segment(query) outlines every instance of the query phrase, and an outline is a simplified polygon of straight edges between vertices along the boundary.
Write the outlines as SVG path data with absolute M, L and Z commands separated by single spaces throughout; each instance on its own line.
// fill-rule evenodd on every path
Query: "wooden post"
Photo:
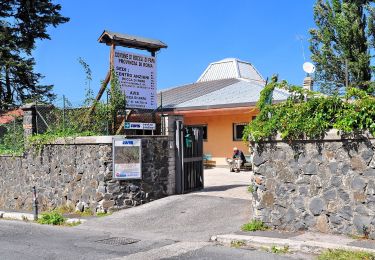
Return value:
M 115 48 L 116 48 L 114 44 L 112 42 L 110 52 L 110 72 L 113 68 L 114 70 L 114 56 Z

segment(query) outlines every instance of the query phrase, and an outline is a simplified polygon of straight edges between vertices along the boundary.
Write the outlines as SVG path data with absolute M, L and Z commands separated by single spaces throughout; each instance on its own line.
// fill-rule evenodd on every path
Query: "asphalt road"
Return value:
M 238 231 L 241 225 L 248 221 L 250 216 L 250 201 L 246 191 L 249 179 L 248 173 L 231 175 L 227 169 L 206 171 L 206 189 L 200 192 L 184 195 L 172 196 L 137 207 L 117 212 L 110 216 L 93 219 L 76 227 L 54 227 L 16 221 L 0 220 L 0 260 L 41 259 L 185 259 L 286 259 L 286 257 L 263 252 L 225 247 L 209 242 L 209 238 L 213 235 L 230 233 Z

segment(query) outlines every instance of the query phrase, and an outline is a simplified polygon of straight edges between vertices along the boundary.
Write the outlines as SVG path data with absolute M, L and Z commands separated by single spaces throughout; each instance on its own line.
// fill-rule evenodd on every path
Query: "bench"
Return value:
M 230 168 L 231 173 L 232 172 L 236 171 L 245 170 L 249 171 L 252 170 L 253 158 L 253 156 L 251 155 L 245 155 L 246 161 L 243 166 L 242 164 L 240 168 L 241 169 L 236 169 L 235 164 L 233 162 L 231 158 L 227 158 L 227 162 Z
M 203 160 L 203 164 L 205 168 L 209 168 L 216 167 L 216 161 L 210 160 Z
M 203 157 L 203 164 L 205 168 L 209 168 L 216 167 L 216 161 L 212 160 L 212 158 L 211 154 L 204 154 Z

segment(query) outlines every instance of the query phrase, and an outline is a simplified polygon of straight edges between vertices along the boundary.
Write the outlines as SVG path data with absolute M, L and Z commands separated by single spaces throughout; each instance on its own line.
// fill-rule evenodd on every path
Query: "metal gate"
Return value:
M 180 194 L 202 189 L 204 187 L 203 168 L 203 129 L 198 127 L 183 127 L 181 121 L 176 121 L 176 144 L 177 148 L 176 169 L 176 192 Z

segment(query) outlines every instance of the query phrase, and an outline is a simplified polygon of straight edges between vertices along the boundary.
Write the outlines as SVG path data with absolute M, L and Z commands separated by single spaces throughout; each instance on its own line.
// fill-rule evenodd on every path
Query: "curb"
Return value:
M 9 212 L 2 211 L 0 211 L 0 219 L 20 220 L 25 221 L 34 221 L 34 215 L 30 213 Z M 70 224 L 79 222 L 83 223 L 87 221 L 86 219 L 72 218 L 67 218 L 66 221 L 66 223 Z
M 257 249 L 270 249 L 273 247 L 281 248 L 288 247 L 288 251 L 293 252 L 299 252 L 316 254 L 320 253 L 325 250 L 332 249 L 339 249 L 353 251 L 360 251 L 367 252 L 375 254 L 375 249 L 353 246 L 342 244 L 329 243 L 310 240 L 297 240 L 276 238 L 268 237 L 229 234 L 225 235 L 217 235 L 211 237 L 211 241 L 215 241 L 225 245 L 229 245 L 235 241 L 242 241 L 245 245 L 253 247 Z

